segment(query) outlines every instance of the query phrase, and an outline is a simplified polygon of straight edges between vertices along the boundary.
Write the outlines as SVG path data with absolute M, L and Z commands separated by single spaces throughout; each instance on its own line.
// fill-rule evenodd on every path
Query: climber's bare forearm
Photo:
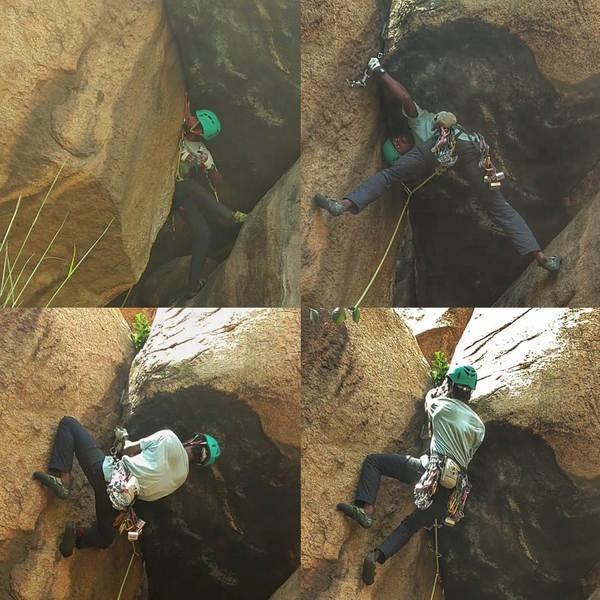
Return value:
M 388 73 L 386 72 L 381 75 L 381 79 L 382 83 L 392 96 L 398 99 L 401 103 L 407 116 L 411 118 L 417 117 L 417 110 L 414 102 L 405 87 Z

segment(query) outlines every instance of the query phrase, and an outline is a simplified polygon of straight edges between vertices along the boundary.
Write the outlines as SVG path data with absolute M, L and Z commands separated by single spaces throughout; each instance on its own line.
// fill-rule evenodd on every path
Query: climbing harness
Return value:
M 431 150 L 435 155 L 438 162 L 447 169 L 453 166 L 457 162 L 458 157 L 453 155 L 456 145 L 455 133 L 453 127 L 447 127 L 443 125 L 439 127 L 440 136 L 438 140 Z
M 125 510 L 133 504 L 140 490 L 139 483 L 137 479 L 129 470 L 123 461 L 112 457 L 112 472 L 111 479 L 107 486 L 107 492 L 112 505 L 117 510 L 121 511 Z
M 346 79 L 346 82 L 352 87 L 358 86 L 361 87 L 366 87 L 366 83 L 368 79 L 372 76 L 371 70 L 367 67 L 364 72 L 360 79 L 352 80 Z M 378 60 L 381 60 L 383 57 L 383 53 L 378 53 L 377 56 Z
M 129 439 L 129 435 L 126 429 L 118 427 L 114 430 L 115 436 L 115 441 L 110 450 L 111 457 L 110 458 L 112 470 L 111 479 L 107 486 L 107 493 L 112 505 L 116 510 L 123 511 L 128 509 L 134 502 L 140 490 L 138 480 L 129 470 L 123 460 L 118 458 L 118 455 L 122 454 L 125 442 Z
M 480 153 L 480 159 L 478 163 L 479 168 L 484 169 L 486 173 L 483 178 L 484 182 L 489 184 L 490 190 L 498 190 L 501 186 L 500 180 L 506 179 L 503 171 L 498 171 L 493 164 L 490 157 L 489 147 L 482 135 L 475 133 L 475 142 L 478 146 Z
M 400 225 L 407 210 L 412 195 L 432 179 L 436 176 L 443 174 L 447 169 L 441 165 L 438 165 L 433 174 L 412 190 L 403 184 L 404 188 L 408 195 L 403 209 L 391 238 L 382 258 L 374 274 L 357 302 L 355 303 L 353 308 L 358 308 L 366 296 L 370 289 L 387 258 L 399 229 Z

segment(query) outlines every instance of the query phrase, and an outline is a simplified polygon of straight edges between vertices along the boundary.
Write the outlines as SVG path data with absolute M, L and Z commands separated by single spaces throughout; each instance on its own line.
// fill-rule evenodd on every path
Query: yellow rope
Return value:
M 438 533 L 437 518 L 434 525 L 435 543 L 435 547 L 436 569 L 436 573 L 430 600 L 433 600 L 437 583 L 439 579 L 439 563 L 438 540 Z
M 131 541 L 132 545 L 132 554 L 126 573 L 120 588 L 119 593 L 116 600 L 120 600 L 125 584 L 131 568 L 134 558 L 137 554 L 135 551 L 135 545 L 134 541 Z
M 393 244 L 395 238 L 405 213 L 408 207 L 411 196 L 427 183 L 435 176 L 443 174 L 447 169 L 440 165 L 435 168 L 434 173 L 420 184 L 413 190 L 409 192 L 407 199 L 397 224 L 383 257 L 380 262 L 375 272 L 363 293 L 353 307 L 354 308 L 358 308 L 370 289 L 385 261 Z

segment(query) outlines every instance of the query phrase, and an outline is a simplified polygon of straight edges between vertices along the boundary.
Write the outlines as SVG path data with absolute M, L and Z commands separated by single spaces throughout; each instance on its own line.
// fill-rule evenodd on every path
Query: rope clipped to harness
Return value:
M 379 264 L 376 270 L 361 296 L 355 304 L 353 308 L 358 308 L 368 293 L 388 256 L 403 219 L 408 207 L 412 195 L 432 179 L 436 176 L 442 175 L 447 169 L 439 164 L 432 175 L 431 175 L 412 190 L 403 184 L 404 188 L 408 195 L 403 209 L 397 223 L 389 243 Z

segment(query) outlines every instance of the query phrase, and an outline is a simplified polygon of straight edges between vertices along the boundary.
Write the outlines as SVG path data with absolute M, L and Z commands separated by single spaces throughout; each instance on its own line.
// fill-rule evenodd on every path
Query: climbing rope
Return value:
M 409 190 L 409 188 L 405 186 L 404 187 L 408 194 L 404 207 L 387 248 L 374 274 L 368 284 L 363 293 L 355 304 L 353 308 L 358 308 L 364 299 L 371 287 L 383 265 L 388 255 L 398 231 L 403 218 L 408 207 L 411 196 L 427 183 L 436 176 L 444 173 L 448 169 L 442 165 L 438 165 L 433 174 L 426 179 L 413 190 Z
M 439 565 L 439 561 L 440 555 L 438 549 L 438 527 L 439 529 L 437 518 L 434 524 L 435 548 L 434 552 L 436 561 L 436 573 L 434 581 L 431 595 L 430 600 L 433 600 L 435 592 L 436 586 L 440 578 Z
M 126 572 L 123 580 L 116 600 L 120 600 L 122 595 L 123 590 L 129 574 L 133 561 L 135 556 L 139 556 L 135 549 L 135 542 L 131 540 L 132 548 L 132 555 Z

